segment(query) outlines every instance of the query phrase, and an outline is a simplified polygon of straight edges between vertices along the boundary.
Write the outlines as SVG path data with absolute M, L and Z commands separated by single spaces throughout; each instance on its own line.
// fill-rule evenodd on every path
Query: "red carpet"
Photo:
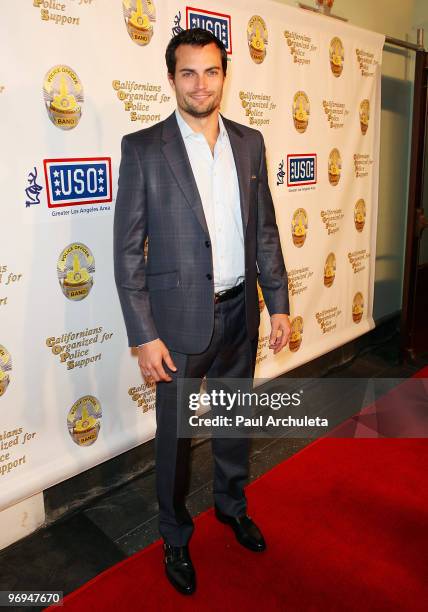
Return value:
M 228 527 L 217 522 L 210 510 L 198 516 L 191 551 L 198 578 L 198 592 L 189 598 L 177 594 L 164 577 L 160 541 L 101 574 L 65 599 L 65 611 L 194 611 L 244 610 L 317 612 L 332 611 L 425 611 L 428 600 L 428 439 L 326 439 L 314 442 L 290 459 L 280 464 L 247 487 L 250 514 L 262 527 L 269 549 L 257 555 L 239 546 Z
M 327 433 L 325 437 L 348 438 L 385 438 L 389 439 L 404 438 L 413 438 L 428 439 L 428 366 L 417 372 L 412 377 L 401 380 L 390 379 L 391 389 L 378 396 L 376 400 L 365 406 L 355 415 L 346 420 Z M 377 379 L 371 379 L 370 383 Z
M 428 365 L 417 372 L 414 376 L 414 377 L 421 378 L 428 378 Z

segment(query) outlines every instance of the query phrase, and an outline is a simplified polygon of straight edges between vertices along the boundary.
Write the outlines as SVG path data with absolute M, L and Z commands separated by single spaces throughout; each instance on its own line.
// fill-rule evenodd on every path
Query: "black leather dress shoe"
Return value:
M 196 589 L 196 577 L 194 568 L 189 553 L 188 546 L 177 547 L 164 543 L 164 549 L 165 559 L 164 557 L 166 575 L 171 584 L 181 593 L 186 595 L 190 595 L 194 593 Z
M 215 514 L 217 519 L 221 522 L 231 526 L 239 543 L 248 549 L 255 552 L 260 552 L 266 550 L 266 544 L 261 532 L 257 526 L 248 515 L 244 514 L 238 517 L 234 517 L 223 514 L 216 506 L 215 509 Z

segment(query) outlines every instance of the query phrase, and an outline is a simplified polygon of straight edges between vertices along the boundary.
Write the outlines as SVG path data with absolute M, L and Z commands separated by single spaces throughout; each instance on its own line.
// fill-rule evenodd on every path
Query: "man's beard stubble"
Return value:
M 183 99 L 183 110 L 193 117 L 198 118 L 204 118 L 209 116 L 220 106 L 220 102 L 218 99 L 214 99 L 210 104 L 205 110 L 199 110 L 191 104 L 185 99 Z

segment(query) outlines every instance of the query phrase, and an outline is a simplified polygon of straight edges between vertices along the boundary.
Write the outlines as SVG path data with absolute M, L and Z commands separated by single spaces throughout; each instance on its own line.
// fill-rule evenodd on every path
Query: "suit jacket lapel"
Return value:
M 175 112 L 164 121 L 162 131 L 162 151 L 177 182 L 184 195 L 187 202 L 207 235 L 209 234 L 202 203 L 184 143 L 176 120 Z M 240 194 L 240 203 L 244 234 L 248 223 L 251 167 L 250 157 L 245 145 L 243 134 L 235 124 L 222 116 L 230 141 L 237 172 Z
M 176 180 L 188 204 L 193 211 L 202 227 L 209 237 L 209 233 L 200 196 L 187 153 L 174 112 L 171 116 L 166 119 L 163 125 L 162 134 L 163 143 L 161 148 L 163 153 Z
M 249 207 L 250 182 L 251 172 L 251 163 L 249 153 L 245 145 L 243 134 L 235 124 L 222 116 L 224 124 L 228 133 L 235 162 L 240 190 L 240 196 L 241 212 L 243 224 L 244 234 L 248 223 Z

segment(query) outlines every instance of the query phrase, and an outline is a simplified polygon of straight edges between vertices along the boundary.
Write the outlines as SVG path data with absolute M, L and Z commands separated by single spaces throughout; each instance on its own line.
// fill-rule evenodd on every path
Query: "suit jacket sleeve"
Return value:
M 146 282 L 146 269 L 144 253 L 144 245 L 147 234 L 147 215 L 144 179 L 140 160 L 135 145 L 125 136 L 122 140 L 122 153 L 119 171 L 119 183 L 115 209 L 114 228 L 114 265 L 115 279 L 127 331 L 130 346 L 134 346 L 151 341 L 159 337 L 152 315 L 150 302 Z
M 282 253 L 280 239 L 276 221 L 274 207 L 268 182 L 265 147 L 263 137 L 260 133 L 261 141 L 261 154 L 259 171 L 258 192 L 257 250 L 257 263 L 259 270 L 258 280 L 270 315 L 279 313 L 290 314 L 288 290 L 288 278 Z

